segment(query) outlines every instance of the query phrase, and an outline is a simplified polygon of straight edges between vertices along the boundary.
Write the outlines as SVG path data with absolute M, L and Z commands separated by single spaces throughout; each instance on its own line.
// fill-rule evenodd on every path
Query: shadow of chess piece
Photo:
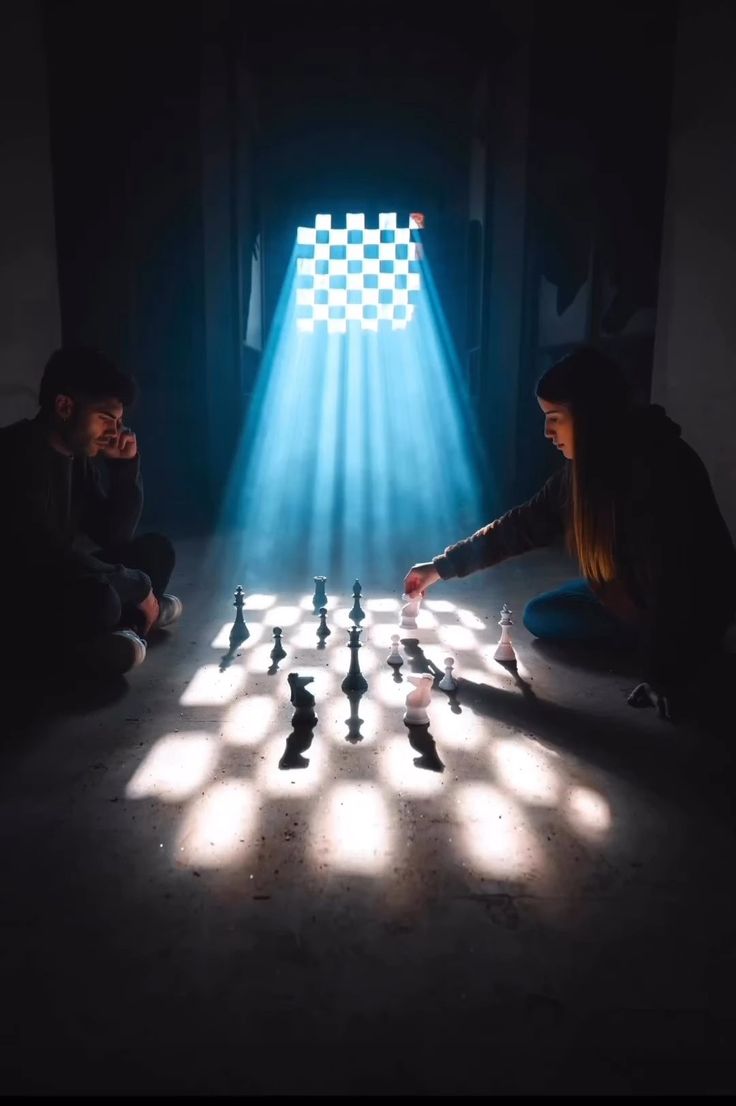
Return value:
M 348 728 L 348 732 L 346 736 L 346 740 L 351 743 L 356 744 L 364 739 L 360 731 L 360 728 L 364 720 L 358 716 L 359 705 L 362 697 L 362 692 L 353 691 L 346 694 L 350 704 L 350 716 L 345 721 Z
M 320 649 L 324 649 L 326 644 L 326 639 L 331 633 L 331 631 L 327 624 L 326 618 L 327 610 L 324 606 L 319 609 L 320 621 L 317 630 L 317 636 L 319 640 L 317 648 Z
M 308 724 L 315 725 L 317 720 L 314 708 L 315 698 L 307 689 L 307 685 L 313 682 L 314 676 L 301 676 L 297 673 L 290 673 L 287 678 L 290 688 L 290 700 L 295 709 L 295 713 L 292 720 L 292 724 Z
M 279 763 L 279 768 L 283 770 L 307 768 L 311 760 L 303 755 L 310 747 L 313 739 L 316 718 L 313 714 L 314 721 L 303 717 L 299 709 L 294 714 L 292 720 L 293 729 L 287 738 L 285 748 Z
M 407 659 L 410 665 L 412 672 L 420 674 L 428 671 L 436 679 L 441 678 L 443 674 L 442 670 L 438 668 L 434 662 L 427 658 L 422 649 L 417 638 L 401 638 L 401 643 L 404 647 Z
M 512 661 L 495 661 L 502 667 L 513 677 L 515 683 L 521 692 L 523 697 L 530 699 L 536 699 L 536 696 L 529 683 L 520 675 L 516 658 Z
M 451 710 L 454 714 L 462 714 L 462 708 L 458 690 L 445 693 Z
M 350 629 L 348 647 L 351 653 L 351 657 L 349 670 L 341 685 L 341 691 L 346 692 L 357 692 L 364 693 L 368 688 L 368 684 L 360 669 L 358 657 L 358 651 L 361 647 L 360 639 L 361 628 L 355 626 Z
M 270 654 L 272 663 L 268 670 L 268 674 L 274 674 L 278 671 L 279 663 L 287 654 L 282 644 L 281 638 L 283 630 L 276 625 L 273 629 L 274 644 Z
M 407 723 L 408 734 L 411 747 L 420 753 L 419 757 L 413 758 L 413 762 L 417 768 L 443 773 L 445 767 L 438 754 L 435 741 L 429 731 L 429 724 L 419 724 Z
M 356 579 L 353 586 L 353 591 L 354 603 L 349 615 L 349 619 L 356 624 L 360 624 L 365 617 L 365 613 L 360 604 L 360 599 L 362 592 L 361 583 Z
M 328 601 L 325 589 L 326 581 L 326 576 L 314 576 L 315 589 L 312 602 L 313 603 L 314 614 L 318 613 L 321 607 L 327 607 Z

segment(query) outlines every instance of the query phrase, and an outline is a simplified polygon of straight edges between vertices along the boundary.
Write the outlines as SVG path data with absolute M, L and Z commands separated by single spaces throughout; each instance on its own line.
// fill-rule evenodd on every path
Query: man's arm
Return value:
M 140 457 L 135 436 L 131 431 L 124 430 L 112 450 L 106 451 L 103 462 L 89 461 L 86 466 L 85 503 L 81 524 L 83 531 L 101 546 L 116 546 L 132 540 L 139 522 L 143 505 L 143 490 L 140 469 Z M 106 466 L 106 487 L 100 467 L 101 463 Z
M 440 555 L 433 559 L 433 563 L 441 578 L 464 577 L 478 570 L 492 566 L 508 558 L 552 543 L 564 533 L 565 503 L 565 471 L 561 469 L 546 482 L 537 494 L 526 502 L 512 509 L 471 536 L 450 546 Z

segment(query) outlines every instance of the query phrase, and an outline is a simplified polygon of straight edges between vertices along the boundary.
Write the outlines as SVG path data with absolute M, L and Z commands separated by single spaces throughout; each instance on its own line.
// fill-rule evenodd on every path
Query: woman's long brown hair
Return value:
M 619 438 L 626 438 L 631 407 L 631 393 L 625 376 L 615 363 L 592 347 L 583 347 L 566 356 L 549 368 L 537 382 L 536 395 L 548 402 L 564 404 L 571 410 L 574 453 L 569 472 L 570 508 L 567 530 L 568 549 L 577 558 L 582 574 L 592 582 L 601 584 L 616 577 L 616 505 L 623 486 L 626 467 L 625 441 L 623 451 Z

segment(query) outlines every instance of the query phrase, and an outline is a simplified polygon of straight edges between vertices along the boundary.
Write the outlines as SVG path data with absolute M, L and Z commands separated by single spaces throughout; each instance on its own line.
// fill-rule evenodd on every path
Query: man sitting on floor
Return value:
M 100 674 L 121 675 L 142 662 L 146 655 L 146 639 L 152 629 L 169 625 L 182 613 L 181 600 L 165 591 L 174 566 L 175 554 L 169 539 L 155 533 L 134 537 L 143 506 L 139 450 L 134 432 L 123 424 L 124 410 L 133 403 L 137 391 L 136 382 L 95 349 L 82 347 L 57 349 L 46 365 L 40 386 L 38 415 L 0 429 L 0 486 L 5 524 L 0 559 L 9 593 L 8 602 L 15 645 L 44 655 L 52 648 L 57 659 L 60 643 L 63 656 Z

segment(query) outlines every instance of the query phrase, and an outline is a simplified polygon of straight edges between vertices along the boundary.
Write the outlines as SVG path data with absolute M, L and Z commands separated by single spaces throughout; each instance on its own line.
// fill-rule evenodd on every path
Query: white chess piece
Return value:
M 416 592 L 409 595 L 403 595 L 402 598 L 406 601 L 402 607 L 401 614 L 400 627 L 407 629 L 417 629 L 417 618 L 421 601 L 421 593 Z
M 426 708 L 430 701 L 433 682 L 433 675 L 427 673 L 411 674 L 405 678 L 414 685 L 414 689 L 406 697 L 406 709 L 403 719 L 405 723 L 423 725 L 428 724 L 429 718 Z
M 391 634 L 391 651 L 387 659 L 387 663 L 397 669 L 403 665 L 403 658 L 399 650 L 399 644 L 400 638 L 399 634 Z
M 501 617 L 498 624 L 501 626 L 501 636 L 494 654 L 494 659 L 500 662 L 505 663 L 514 662 L 516 658 L 515 652 L 511 641 L 509 628 L 513 623 L 510 616 L 512 612 L 504 602 L 501 612 Z
M 453 670 L 455 662 L 453 657 L 446 657 L 444 661 L 445 670 L 445 674 L 439 682 L 438 686 L 440 690 L 447 691 L 455 691 L 458 687 L 458 682 L 453 675 Z

